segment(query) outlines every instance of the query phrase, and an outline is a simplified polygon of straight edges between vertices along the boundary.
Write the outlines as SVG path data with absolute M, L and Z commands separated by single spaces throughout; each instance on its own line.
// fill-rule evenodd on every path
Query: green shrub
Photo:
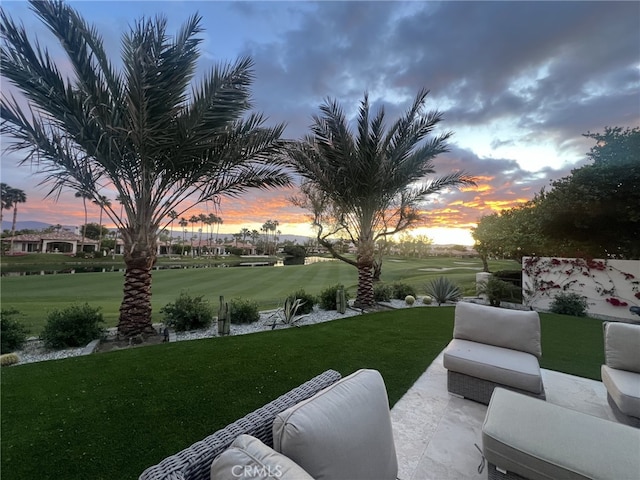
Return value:
M 462 295 L 462 291 L 459 286 L 446 277 L 441 276 L 430 281 L 425 287 L 426 293 L 439 305 L 451 301 L 457 301 Z
M 182 291 L 174 303 L 170 303 L 161 308 L 160 311 L 164 316 L 164 323 L 178 331 L 184 331 L 202 329 L 210 326 L 213 320 L 213 310 L 208 301 L 204 299 L 202 295 L 193 297 Z
M 321 309 L 328 310 L 337 310 L 336 295 L 338 290 L 343 288 L 345 295 L 345 300 L 350 299 L 347 292 L 343 285 L 339 284 L 335 285 L 327 288 L 322 291 L 319 296 L 319 305 Z
M 296 299 L 300 299 L 301 301 L 297 310 L 297 315 L 310 314 L 313 310 L 313 306 L 317 303 L 317 299 L 314 295 L 306 293 L 304 289 L 300 289 L 286 297 L 294 303 Z
M 516 292 L 521 289 L 510 283 L 492 275 L 487 281 L 478 283 L 477 294 L 485 294 L 491 306 L 500 306 L 501 301 L 505 300 L 507 301 L 516 299 Z
M 0 309 L 0 354 L 9 353 L 19 349 L 24 345 L 28 331 L 26 327 L 13 317 L 19 314 L 18 310 L 10 308 L 11 309 Z
M 374 300 L 378 302 L 390 302 L 393 292 L 391 285 L 386 284 L 378 282 L 374 286 Z
M 408 284 L 400 282 L 395 282 L 391 285 L 393 293 L 392 292 L 393 298 L 403 300 L 408 296 L 412 296 L 415 297 L 417 293 L 414 287 Z
M 231 323 L 252 323 L 260 319 L 259 307 L 257 302 L 252 300 L 236 298 L 231 300 L 229 303 L 230 312 L 230 319 Z
M 43 341 L 46 348 L 59 349 L 71 347 L 81 347 L 98 338 L 102 335 L 103 330 L 100 324 L 104 323 L 103 317 L 100 311 L 100 307 L 91 307 L 86 303 L 82 305 L 73 305 L 61 310 L 54 310 L 49 313 L 46 323 L 40 337 Z
M 576 293 L 559 292 L 554 298 L 550 306 L 550 309 L 553 313 L 569 315 L 579 317 L 586 316 L 586 312 L 588 305 L 585 298 Z
M 415 301 L 416 301 L 415 297 L 411 295 L 407 295 L 404 300 L 405 300 L 405 303 L 410 306 L 414 305 Z

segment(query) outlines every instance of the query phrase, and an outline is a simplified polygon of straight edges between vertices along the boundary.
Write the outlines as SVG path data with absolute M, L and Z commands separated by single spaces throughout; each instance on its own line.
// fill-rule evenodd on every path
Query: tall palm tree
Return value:
M 86 234 L 86 228 L 88 221 L 88 215 L 86 203 L 86 199 L 91 199 L 93 194 L 86 190 L 82 189 L 75 192 L 75 198 L 82 198 L 84 213 L 84 223 L 81 229 L 82 238 L 80 248 L 80 252 L 84 252 L 84 246 Z
M 433 158 L 447 150 L 446 142 L 452 133 L 444 133 L 427 140 L 426 138 L 441 120 L 441 114 L 435 111 L 424 113 L 423 109 L 429 91 L 421 90 L 407 112 L 386 130 L 384 109 L 380 109 L 375 116 L 370 115 L 367 93 L 360 105 L 357 121 L 357 134 L 351 131 L 342 109 L 335 100 L 327 99 L 320 107 L 321 114 L 314 116 L 310 134 L 301 142 L 290 144 L 289 153 L 291 165 L 306 180 L 304 200 L 297 203 L 312 211 L 319 243 L 328 249 L 334 257 L 353 265 L 358 269 L 358 286 L 355 304 L 361 308 L 374 305 L 373 280 L 376 240 L 398 232 L 414 224 L 419 219 L 418 206 L 429 195 L 450 187 L 473 184 L 473 179 L 464 172 L 456 172 L 427 181 L 426 177 L 434 173 Z M 338 252 L 329 238 L 338 234 L 345 235 L 357 248 L 356 260 L 349 258 Z
M 0 183 L 0 199 L 1 203 L 0 214 L 0 226 L 3 219 L 3 210 L 11 208 L 8 195 L 11 188 L 9 185 L 3 182 L 4 183 Z
M 156 260 L 156 247 L 160 225 L 171 210 L 180 205 L 181 211 L 201 202 L 219 200 L 221 195 L 237 196 L 249 188 L 269 188 L 289 185 L 290 179 L 281 161 L 283 124 L 267 129 L 262 115 L 251 112 L 250 89 L 253 79 L 252 60 L 246 56 L 233 63 L 215 66 L 199 83 L 193 82 L 200 51 L 201 17 L 191 16 L 174 36 L 167 33 L 167 19 L 161 16 L 136 20 L 122 39 L 122 70 L 117 70 L 106 54 L 98 31 L 86 22 L 75 9 L 59 0 L 30 0 L 31 8 L 55 36 L 68 57 L 63 64 L 71 67 L 62 75 L 53 58 L 37 44 L 32 45 L 24 28 L 14 22 L 5 10 L 0 11 L 0 31 L 3 41 L 0 52 L 4 76 L 23 93 L 30 106 L 23 108 L 23 101 L 3 96 L 0 103 L 1 133 L 14 138 L 8 151 L 27 153 L 21 164 L 31 164 L 51 187 L 50 194 L 56 196 L 65 188 L 96 193 L 104 186 L 114 189 L 124 202 L 124 215 L 119 217 L 110 212 L 124 242 L 125 284 L 118 326 L 119 333 L 126 336 L 153 331 L 151 320 L 151 269 Z M 182 204 L 187 198 L 193 205 Z
M 199 216 L 195 215 L 193 215 L 189 218 L 189 222 L 193 225 L 191 225 L 192 232 L 191 230 L 191 256 L 193 257 L 195 256 L 195 252 L 193 242 L 196 237 L 195 236 L 195 225 L 200 222 Z
M 174 222 L 178 217 L 178 213 L 174 210 L 168 211 L 168 215 L 170 219 L 170 226 L 169 247 L 169 254 L 173 253 L 172 251 L 173 229 Z
M 184 251 L 184 245 L 186 241 L 186 226 L 187 228 L 189 222 L 183 217 L 181 217 L 179 224 L 182 229 L 183 234 L 182 239 L 182 243 L 183 253 Z
M 242 228 L 240 232 L 242 236 L 242 239 L 243 243 L 246 243 L 246 238 L 249 237 L 251 233 L 249 229 L 245 227 L 246 228 Z
M 260 237 L 260 234 L 258 230 L 257 229 L 253 229 L 250 234 L 250 236 L 252 240 L 253 246 L 256 247 L 257 245 L 257 243 Z
M 13 214 L 11 232 L 11 236 L 9 252 L 13 253 L 13 238 L 15 235 L 17 219 L 17 208 L 19 203 L 25 203 L 27 199 L 26 194 L 23 190 L 11 187 L 4 183 L 1 185 L 2 203 L 2 209 L 9 209 L 13 208 Z
M 99 206 L 100 210 L 99 221 L 99 230 L 98 249 L 101 250 L 101 244 L 103 236 L 103 228 L 102 223 L 103 213 L 105 209 L 111 206 L 111 202 L 105 195 L 100 195 L 97 199 L 93 200 L 93 203 Z

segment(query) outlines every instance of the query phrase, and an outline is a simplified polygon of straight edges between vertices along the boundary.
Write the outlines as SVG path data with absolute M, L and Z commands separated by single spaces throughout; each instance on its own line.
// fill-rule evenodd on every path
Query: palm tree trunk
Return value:
M 13 254 L 14 239 L 17 220 L 17 203 L 14 204 L 13 215 L 11 234 L 10 249 L 10 254 Z
M 358 284 L 357 293 L 354 306 L 358 308 L 366 308 L 375 305 L 374 292 L 374 245 L 372 240 L 363 242 L 358 245 L 357 261 L 358 277 Z
M 103 210 L 101 204 L 100 206 L 99 225 L 99 231 L 98 248 L 97 246 L 98 252 L 102 253 L 101 252 L 102 250 L 101 248 L 102 236 L 103 238 L 102 231 L 102 223 Z
M 373 284 L 374 286 L 373 265 L 371 264 L 362 264 L 358 263 L 358 285 L 356 298 L 353 305 L 358 308 L 366 308 L 375 305 L 374 292 Z
M 120 314 L 117 332 L 125 337 L 130 337 L 140 334 L 155 334 L 151 319 L 152 308 L 151 303 L 151 270 L 156 260 L 156 250 L 154 242 L 133 242 L 127 234 L 123 234 L 125 244 L 124 259 L 126 268 L 125 272 L 124 293 L 123 299 L 120 309 Z

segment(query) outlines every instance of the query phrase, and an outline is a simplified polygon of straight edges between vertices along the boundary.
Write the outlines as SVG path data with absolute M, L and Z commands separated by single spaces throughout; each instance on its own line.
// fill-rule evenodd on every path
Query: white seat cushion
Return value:
M 608 393 L 621 412 L 627 415 L 640 418 L 640 374 L 624 370 L 618 370 L 602 364 L 601 369 L 602 381 L 606 388 Z
M 314 480 L 303 469 L 285 456 L 275 451 L 256 438 L 249 435 L 240 435 L 234 441 L 231 446 L 212 461 L 210 480 L 228 480 L 232 479 L 245 480 Z
M 567 479 L 637 479 L 640 472 L 640 430 L 503 389 L 496 388 L 492 396 L 482 428 L 483 453 L 488 461 L 498 467 L 532 480 Z
M 542 392 L 543 387 L 541 374 L 538 359 L 534 355 L 523 352 L 466 340 L 454 339 L 449 344 L 444 351 L 443 358 L 443 366 L 449 370 L 519 389 L 538 394 Z
M 277 415 L 273 425 L 274 448 L 294 461 L 316 480 L 336 480 L 340 479 L 359 480 L 395 480 L 397 475 L 397 460 L 393 438 L 388 399 L 384 382 L 379 372 L 372 370 L 359 370 L 318 393 L 313 397 L 298 404 Z

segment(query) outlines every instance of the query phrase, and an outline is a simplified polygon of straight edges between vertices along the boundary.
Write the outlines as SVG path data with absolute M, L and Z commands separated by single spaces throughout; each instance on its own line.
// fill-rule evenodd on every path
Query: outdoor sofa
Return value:
M 447 386 L 450 393 L 486 404 L 490 401 L 494 388 L 501 387 L 540 398 L 545 400 L 545 393 L 538 359 L 542 356 L 541 343 L 540 320 L 537 312 L 506 309 L 465 302 L 458 302 L 455 308 L 453 339 L 444 350 L 443 364 L 447 371 Z
M 206 438 L 146 469 L 138 479 L 143 480 L 226 480 L 231 479 L 326 480 L 330 479 L 369 480 L 396 480 L 398 468 L 386 389 L 380 372 L 363 368 L 344 378 L 337 371 L 329 370 Z
M 601 373 L 602 381 L 606 388 L 608 401 L 618 421 L 640 428 L 640 325 L 620 322 L 605 322 L 603 326 L 604 332 L 605 364 L 601 366 Z
M 488 480 L 553 480 L 557 479 L 630 480 L 640 478 L 640 430 L 627 425 L 590 415 L 501 388 L 496 388 L 491 399 L 482 428 L 482 450 L 488 465 Z

